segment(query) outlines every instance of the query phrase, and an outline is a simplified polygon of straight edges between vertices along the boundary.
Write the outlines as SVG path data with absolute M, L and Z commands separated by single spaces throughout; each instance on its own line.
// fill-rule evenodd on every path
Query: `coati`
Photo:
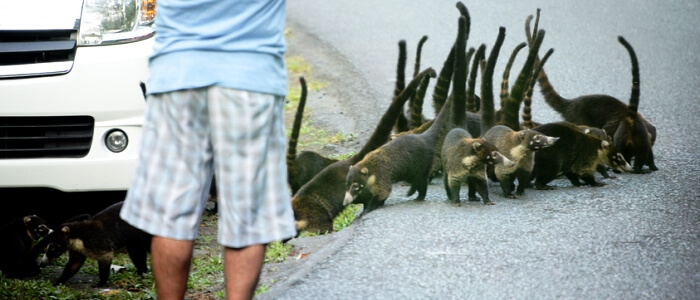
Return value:
M 0 249 L 0 271 L 2 275 L 8 278 L 16 278 L 20 279 L 37 275 L 41 272 L 36 262 L 33 246 L 34 242 L 49 235 L 52 231 L 46 224 L 44 219 L 35 215 L 29 215 L 14 219 L 0 228 L 0 238 L 3 242 L 3 246 Z
M 569 179 L 574 186 L 581 186 L 579 179 L 592 186 L 602 186 L 606 184 L 595 181 L 594 175 L 599 164 L 606 162 L 610 146 L 609 142 L 583 132 L 574 123 L 563 121 L 562 122 L 548 123 L 534 127 L 533 130 L 558 138 L 558 142 L 550 147 L 539 150 L 535 154 L 535 165 L 529 180 L 535 180 L 534 188 L 544 190 L 556 189 L 548 184 L 561 172 Z
M 299 134 L 301 128 L 304 110 L 308 93 L 306 81 L 303 76 L 299 78 L 301 89 L 301 93 L 296 112 L 288 145 L 286 158 L 287 162 L 288 183 L 294 196 L 301 186 L 307 182 L 317 174 L 324 168 L 338 160 L 325 157 L 313 151 L 302 151 L 298 156 L 296 152 Z
M 538 80 L 545 101 L 567 121 L 577 124 L 586 125 L 603 129 L 613 137 L 613 142 L 628 162 L 633 162 L 635 173 L 648 173 L 642 167 L 646 165 L 652 171 L 658 170 L 654 162 L 654 157 L 652 147 L 656 139 L 656 127 L 650 123 L 638 112 L 640 85 L 639 67 L 637 57 L 633 48 L 623 37 L 619 35 L 618 40 L 629 53 L 632 67 L 632 89 L 628 106 L 613 96 L 598 94 L 586 95 L 571 99 L 564 98 L 558 94 L 551 84 L 544 70 L 539 73 Z M 526 29 L 531 18 L 527 18 Z M 529 34 L 529 29 L 525 32 Z
M 535 153 L 553 145 L 559 139 L 556 137 L 551 137 L 534 130 L 527 130 L 515 131 L 504 125 L 496 125 L 490 129 L 483 135 L 483 139 L 495 145 L 499 150 L 499 152 L 514 162 L 514 166 L 508 167 L 504 165 L 487 166 L 487 171 L 491 180 L 499 182 L 505 198 L 515 198 L 524 194 L 524 189 L 529 185 L 529 178 L 535 163 Z M 517 177 L 518 183 L 516 195 L 513 194 L 514 186 L 514 182 Z
M 435 71 L 431 68 L 427 68 L 414 78 L 409 84 L 393 101 L 380 120 L 371 136 L 360 151 L 351 157 L 335 162 L 327 167 L 300 188 L 298 192 L 292 196 L 292 205 L 294 212 L 297 231 L 305 231 L 321 233 L 333 231 L 333 220 L 345 207 L 343 203 L 346 175 L 350 166 L 360 161 L 367 154 L 387 142 L 391 134 L 398 115 L 400 114 L 405 103 L 415 91 L 422 80 L 425 76 L 436 77 Z
M 382 205 L 392 192 L 392 183 L 407 182 L 410 186 L 407 197 L 418 191 L 417 200 L 424 200 L 431 175 L 435 170 L 439 168 L 436 164 L 436 158 L 439 154 L 451 111 L 451 106 L 455 97 L 450 97 L 439 112 L 429 128 L 424 132 L 417 134 L 406 134 L 398 136 L 368 154 L 360 161 L 350 166 L 346 177 L 344 206 L 354 203 L 364 205 L 363 213 L 367 213 Z M 457 53 L 464 52 L 464 33 L 466 20 L 464 16 L 459 16 L 458 33 L 453 52 Z
M 68 261 L 60 277 L 54 281 L 54 285 L 63 284 L 78 272 L 87 258 L 98 260 L 99 280 L 97 286 L 106 286 L 110 273 L 110 266 L 115 253 L 125 249 L 136 268 L 137 274 L 141 275 L 147 271 L 147 255 L 150 250 L 151 235 L 130 225 L 119 216 L 123 201 L 120 201 L 85 219 L 81 217 L 75 218 L 60 225 L 58 230 L 54 231 L 46 237 L 47 243 L 46 254 L 41 260 L 41 266 L 46 265 L 66 251 L 68 251 Z
M 443 180 L 449 202 L 460 203 L 459 192 L 462 184 L 466 183 L 468 187 L 468 201 L 481 201 L 476 195 L 477 191 L 481 196 L 484 204 L 496 204 L 489 197 L 486 175 L 486 165 L 492 165 L 501 164 L 512 167 L 515 163 L 499 153 L 497 147 L 479 138 L 475 139 L 465 130 L 461 128 L 454 128 L 447 134 L 443 143 L 441 158 L 443 173 Z
M 632 172 L 633 170 L 622 154 L 617 149 L 612 142 L 612 140 L 603 129 L 582 125 L 576 125 L 583 133 L 588 134 L 610 143 L 605 162 L 598 165 L 596 170 L 605 178 L 616 178 L 608 174 L 607 169 L 612 168 L 614 172 L 619 173 L 628 172 Z

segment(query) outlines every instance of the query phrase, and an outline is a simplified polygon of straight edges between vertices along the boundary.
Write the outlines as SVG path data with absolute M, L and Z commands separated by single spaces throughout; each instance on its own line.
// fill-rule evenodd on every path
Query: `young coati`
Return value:
M 299 134 L 301 128 L 304 110 L 308 92 L 305 78 L 303 76 L 299 78 L 301 89 L 301 95 L 298 104 L 288 144 L 286 160 L 287 160 L 288 183 L 294 196 L 300 187 L 307 182 L 327 166 L 338 160 L 325 157 L 313 151 L 302 151 L 298 156 L 296 152 Z
M 508 127 L 503 125 L 496 125 L 487 131 L 483 136 L 484 140 L 496 145 L 500 153 L 516 163 L 510 167 L 503 165 L 488 166 L 487 171 L 491 180 L 498 181 L 506 198 L 515 198 L 524 194 L 524 190 L 529 184 L 529 178 L 535 163 L 535 153 L 553 145 L 559 139 L 556 137 L 551 137 L 534 130 L 527 130 L 515 131 Z M 517 177 L 518 183 L 516 195 L 513 194 L 514 186 L 514 182 Z
M 130 225 L 121 219 L 119 215 L 123 201 L 114 204 L 86 219 L 73 217 L 71 221 L 61 224 L 58 229 L 47 236 L 47 252 L 40 262 L 43 267 L 68 250 L 68 261 L 60 277 L 54 281 L 54 285 L 63 284 L 78 272 L 87 258 L 98 260 L 99 280 L 97 286 L 106 286 L 110 273 L 110 266 L 115 253 L 125 249 L 136 268 L 137 274 L 141 275 L 147 271 L 147 255 L 150 250 L 151 235 Z
M 351 157 L 331 164 L 300 188 L 298 192 L 292 197 L 292 204 L 294 212 L 297 230 L 321 233 L 333 231 L 333 219 L 344 209 L 343 200 L 345 188 L 345 180 L 349 167 L 363 159 L 366 154 L 387 142 L 390 136 L 398 115 L 402 112 L 403 106 L 415 91 L 422 80 L 425 76 L 436 77 L 435 71 L 431 68 L 427 68 L 414 78 L 409 84 L 392 102 L 378 123 L 372 135 L 360 151 Z
M 596 182 L 594 175 L 599 164 L 606 163 L 609 150 L 609 142 L 583 132 L 575 124 L 563 121 L 563 122 L 548 123 L 534 127 L 533 130 L 540 132 L 549 136 L 558 137 L 559 141 L 550 147 L 535 152 L 535 165 L 529 180 L 535 180 L 535 189 L 548 190 L 557 188 L 548 185 L 559 173 L 563 173 L 571 182 L 575 186 L 580 186 L 579 177 L 592 186 L 601 186 L 605 184 Z
M 52 231 L 46 224 L 44 219 L 35 215 L 30 215 L 14 219 L 0 228 L 0 238 L 3 242 L 3 246 L 0 249 L 0 271 L 2 275 L 8 278 L 16 278 L 20 279 L 32 276 L 38 275 L 40 271 L 39 267 L 36 262 L 36 254 L 34 254 L 34 242 L 49 235 Z
M 462 184 L 466 183 L 468 187 L 468 201 L 481 201 L 476 195 L 477 191 L 481 196 L 484 204 L 496 204 L 489 197 L 486 176 L 486 165 L 492 165 L 501 164 L 512 167 L 515 163 L 499 153 L 497 147 L 479 138 L 475 139 L 465 130 L 461 128 L 454 128 L 447 134 L 443 143 L 441 158 L 443 173 L 443 180 L 449 202 L 460 203 L 459 192 Z
M 654 158 L 652 147 L 656 138 L 656 128 L 643 117 L 638 111 L 639 101 L 640 81 L 638 61 L 634 49 L 623 37 L 619 35 L 618 40 L 629 53 L 632 67 L 632 90 L 628 106 L 613 96 L 600 94 L 586 95 L 571 99 L 564 98 L 558 94 L 551 84 L 543 69 L 539 74 L 538 81 L 545 101 L 567 121 L 577 124 L 586 125 L 603 129 L 613 137 L 613 142 L 628 162 L 633 162 L 635 173 L 647 173 L 647 170 L 643 170 L 643 166 L 647 165 L 651 171 L 658 170 L 654 163 Z M 526 26 L 526 33 L 529 33 L 529 17 Z

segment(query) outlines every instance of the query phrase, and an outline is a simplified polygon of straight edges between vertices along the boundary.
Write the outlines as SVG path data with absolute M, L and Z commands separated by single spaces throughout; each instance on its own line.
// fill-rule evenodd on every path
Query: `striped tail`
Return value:
M 301 87 L 301 95 L 298 104 L 294 120 L 290 138 L 289 139 L 286 159 L 287 163 L 288 183 L 293 186 L 292 180 L 296 177 L 297 171 L 296 160 L 296 156 L 298 139 L 302 122 L 305 105 L 307 97 L 307 85 L 304 77 L 302 75 L 299 79 Z
M 540 61 L 536 62 L 535 67 L 531 76 L 528 81 L 528 87 L 523 103 L 524 103 L 522 116 L 523 120 L 523 125 L 524 129 L 530 129 L 534 127 L 532 120 L 531 107 L 532 101 L 531 101 L 535 83 L 539 73 L 548 59 L 551 54 L 553 53 L 554 49 L 550 49 Z
M 397 75 L 394 93 L 394 97 L 398 96 L 405 88 L 405 70 L 407 58 L 406 41 L 404 40 L 400 40 L 398 46 L 399 44 L 399 55 L 396 74 Z M 408 129 L 408 121 L 405 116 L 402 108 L 402 113 L 398 117 L 394 126 L 394 131 L 397 133 L 409 130 Z
M 629 53 L 631 59 L 632 69 L 632 87 L 630 99 L 628 107 L 628 116 L 632 118 L 636 117 L 638 110 L 639 103 L 640 97 L 640 78 L 638 60 L 635 52 L 631 45 L 621 36 L 619 36 L 618 39 L 621 44 L 626 48 Z
M 498 36 L 493 48 L 491 49 L 486 66 L 482 74 L 481 89 L 481 100 L 483 104 L 481 106 L 481 134 L 483 135 L 489 129 L 495 125 L 494 116 L 494 106 L 493 83 L 493 75 L 496 63 L 505 37 L 506 31 L 505 27 L 500 27 Z
M 501 122 L 500 117 L 501 111 L 505 104 L 509 96 L 509 81 L 510 71 L 515 60 L 518 54 L 528 43 L 523 42 L 515 47 L 506 65 L 504 70 L 501 84 L 500 101 L 500 108 L 496 115 L 497 122 Z

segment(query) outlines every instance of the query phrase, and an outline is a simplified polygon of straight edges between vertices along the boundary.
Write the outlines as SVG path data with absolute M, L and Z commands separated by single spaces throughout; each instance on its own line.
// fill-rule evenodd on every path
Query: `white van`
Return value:
M 34 0 L 30 1 L 0 1 L 0 189 L 32 187 L 47 188 L 68 192 L 89 191 L 120 191 L 128 188 L 138 154 L 145 103 L 146 80 L 148 75 L 148 57 L 152 51 L 156 0 Z

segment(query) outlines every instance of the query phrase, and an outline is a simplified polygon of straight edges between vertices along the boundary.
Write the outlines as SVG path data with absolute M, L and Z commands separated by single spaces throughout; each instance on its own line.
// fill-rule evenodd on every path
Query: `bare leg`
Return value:
M 187 240 L 175 240 L 157 236 L 153 236 L 151 243 L 151 258 L 152 268 L 156 285 L 156 291 L 159 300 L 184 299 L 191 264 L 194 242 Z
M 243 248 L 224 248 L 224 260 L 227 300 L 239 299 L 252 299 L 256 288 L 264 259 L 266 245 L 258 244 Z

